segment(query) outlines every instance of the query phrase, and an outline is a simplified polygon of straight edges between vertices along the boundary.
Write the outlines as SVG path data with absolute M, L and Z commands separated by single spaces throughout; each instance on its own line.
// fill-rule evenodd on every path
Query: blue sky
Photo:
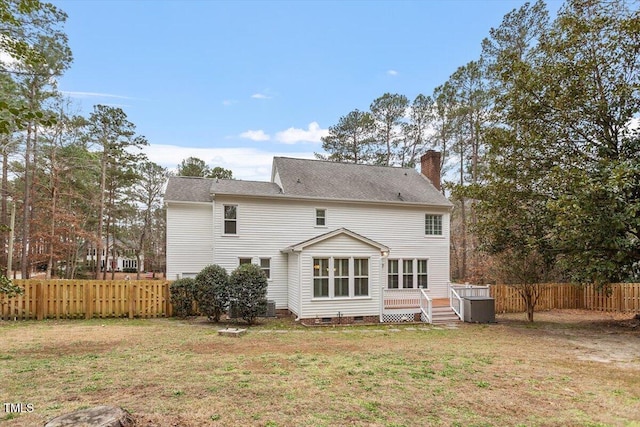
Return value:
M 231 168 L 238 179 L 269 180 L 272 156 L 313 157 L 313 152 L 322 152 L 319 138 L 344 115 L 356 108 L 366 111 L 373 100 L 386 92 L 403 94 L 412 99 L 420 93 L 431 94 L 456 68 L 479 56 L 481 40 L 488 35 L 489 29 L 500 24 L 505 13 L 522 5 L 524 1 L 499 0 L 347 1 L 109 1 L 49 0 L 69 15 L 65 28 L 75 61 L 59 83 L 59 89 L 72 98 L 77 109 L 87 115 L 99 103 L 121 107 L 151 145 L 146 151 L 152 160 L 172 169 L 185 157 L 198 156 L 211 165 Z M 561 1 L 548 1 L 550 10 L 558 10 Z

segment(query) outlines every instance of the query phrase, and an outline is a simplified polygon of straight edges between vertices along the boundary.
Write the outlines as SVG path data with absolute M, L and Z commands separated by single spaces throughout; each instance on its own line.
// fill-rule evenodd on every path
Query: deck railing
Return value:
M 460 296 L 457 292 L 454 286 L 450 285 L 449 288 L 449 293 L 450 305 L 458 317 L 462 320 L 464 319 L 464 315 L 463 310 L 464 310 L 464 306 L 462 302 L 462 298 Z
M 410 289 L 383 289 L 383 309 L 392 309 L 419 308 L 421 303 L 421 289 Z
M 420 306 L 422 313 L 423 321 L 428 323 L 432 323 L 432 300 L 427 293 L 425 289 L 420 289 Z

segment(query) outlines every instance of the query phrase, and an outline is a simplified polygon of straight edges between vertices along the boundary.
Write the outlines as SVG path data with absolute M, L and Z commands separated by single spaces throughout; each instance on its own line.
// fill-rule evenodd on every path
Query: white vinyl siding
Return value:
M 380 303 L 379 299 L 382 285 L 381 274 L 381 256 L 379 248 L 371 246 L 363 242 L 346 235 L 338 235 L 304 248 L 300 254 L 301 260 L 301 304 L 300 317 L 307 318 L 338 317 L 338 312 L 342 316 L 378 316 L 380 311 Z M 319 259 L 327 259 L 329 267 L 334 267 L 336 260 L 344 259 L 349 261 L 349 296 L 336 296 L 334 292 L 335 278 L 333 268 L 329 268 L 326 282 L 329 290 L 329 296 L 319 298 L 314 295 L 314 279 L 316 279 L 314 266 Z M 369 268 L 368 277 L 369 295 L 355 296 L 355 279 L 353 266 L 355 259 L 367 259 Z
M 167 280 L 176 280 L 189 274 L 198 273 L 206 266 L 213 262 L 213 227 L 212 208 L 211 204 L 190 204 L 170 203 L 167 209 Z
M 298 316 L 300 312 L 300 273 L 299 264 L 300 258 L 299 253 L 293 252 L 288 254 L 287 265 L 288 263 L 288 287 L 287 292 L 288 304 L 288 308 L 294 315 Z
M 167 219 L 183 217 L 177 221 L 171 220 L 167 227 L 168 243 L 167 253 L 168 273 L 177 269 L 171 263 L 179 257 L 186 264 L 200 267 L 181 271 L 199 271 L 210 263 L 220 264 L 230 272 L 237 267 L 239 258 L 270 258 L 270 279 L 267 298 L 275 300 L 277 309 L 297 308 L 297 315 L 305 317 L 334 317 L 343 308 L 308 304 L 313 298 L 313 288 L 311 279 L 312 259 L 309 254 L 317 247 L 331 246 L 331 250 L 318 254 L 324 257 L 369 258 L 369 294 L 364 301 L 351 301 L 346 304 L 353 315 L 379 315 L 380 286 L 386 287 L 387 279 L 386 263 L 382 271 L 380 250 L 346 236 L 341 236 L 313 245 L 297 256 L 281 252 L 286 248 L 330 231 L 343 227 L 389 247 L 389 259 L 428 259 L 430 296 L 437 298 L 447 297 L 447 284 L 449 280 L 449 214 L 446 208 L 434 209 L 434 215 L 442 215 L 442 238 L 424 238 L 425 210 L 424 206 L 362 204 L 322 201 L 322 206 L 330 215 L 330 225 L 326 230 L 315 226 L 315 211 L 318 207 L 318 201 L 308 201 L 243 197 L 216 195 L 212 216 L 210 203 L 208 209 L 196 208 L 193 203 L 180 214 L 175 210 L 177 206 L 170 202 Z M 238 205 L 237 225 L 238 235 L 223 236 L 224 205 Z M 171 247 L 171 239 L 176 242 L 175 235 L 181 235 L 179 247 Z M 298 283 L 301 294 L 289 288 Z M 300 264 L 300 269 L 289 264 L 293 261 Z M 295 272 L 301 276 L 294 279 Z M 175 275 L 167 277 L 174 281 Z M 214 238 L 215 250 L 211 247 Z M 210 229 L 212 221 L 215 231 Z

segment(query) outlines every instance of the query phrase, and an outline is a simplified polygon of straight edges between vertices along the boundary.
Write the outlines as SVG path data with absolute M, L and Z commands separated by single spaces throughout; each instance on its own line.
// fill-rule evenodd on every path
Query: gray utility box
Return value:
M 487 323 L 491 323 L 495 322 L 495 302 L 493 298 L 476 296 L 471 296 L 467 297 L 464 297 L 464 322 Z

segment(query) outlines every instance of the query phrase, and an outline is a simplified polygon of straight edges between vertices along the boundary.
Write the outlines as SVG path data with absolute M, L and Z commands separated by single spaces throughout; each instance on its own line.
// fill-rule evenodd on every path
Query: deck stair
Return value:
M 461 323 L 460 319 L 453 310 L 450 306 L 434 306 L 432 309 L 432 324 L 440 324 Z

